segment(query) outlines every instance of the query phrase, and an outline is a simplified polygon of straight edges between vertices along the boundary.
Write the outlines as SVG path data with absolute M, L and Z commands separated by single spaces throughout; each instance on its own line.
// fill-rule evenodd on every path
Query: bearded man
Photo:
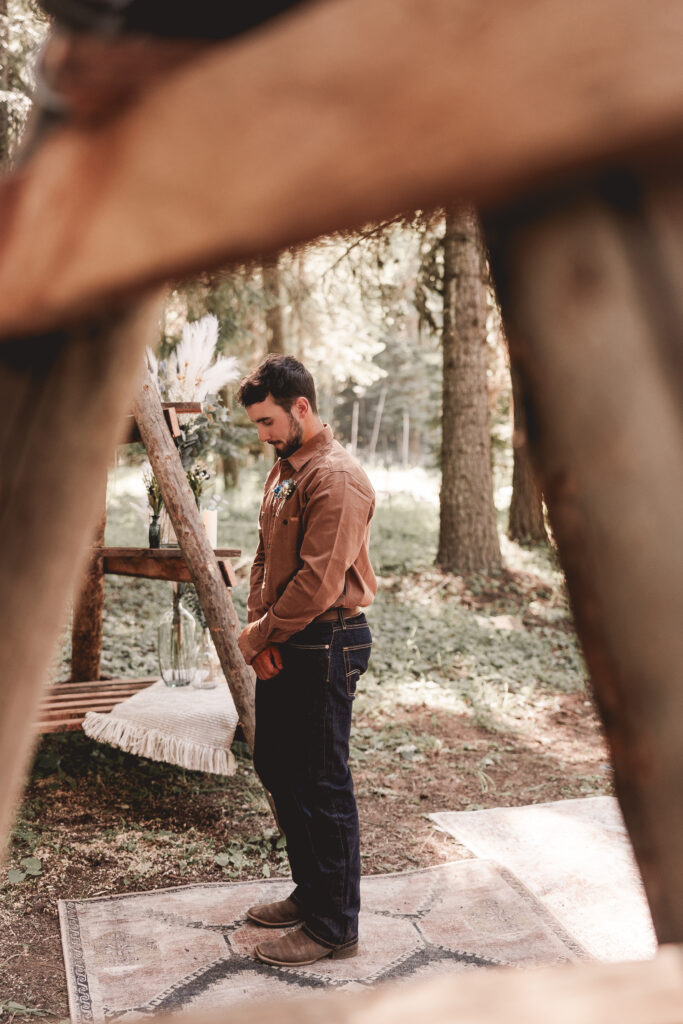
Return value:
M 239 637 L 240 650 L 257 675 L 254 763 L 257 774 L 273 798 L 281 828 L 285 833 L 294 889 L 288 899 L 248 909 L 248 918 L 264 927 L 301 926 L 279 938 L 257 944 L 255 956 L 266 963 L 287 966 L 313 963 L 324 957 L 349 957 L 357 954 L 360 899 L 360 860 L 358 814 L 348 760 L 352 707 L 358 681 L 367 668 L 373 639 L 363 611 L 373 600 L 378 586 L 368 554 L 370 521 L 376 505 L 373 488 L 357 461 L 340 445 L 318 415 L 314 379 L 301 363 L 289 356 L 271 355 L 240 384 L 238 399 L 257 428 L 260 441 L 270 444 L 279 456 L 266 481 L 259 519 L 259 542 L 251 573 L 247 626 Z

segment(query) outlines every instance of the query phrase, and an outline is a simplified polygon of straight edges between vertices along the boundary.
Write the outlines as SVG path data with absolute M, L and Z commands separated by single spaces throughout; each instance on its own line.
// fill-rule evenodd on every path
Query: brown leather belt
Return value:
M 340 611 L 342 611 L 344 619 L 348 619 L 362 614 L 364 610 L 360 606 L 352 609 L 343 609 L 337 608 L 331 609 L 323 613 L 313 620 L 316 622 L 323 622 L 338 621 Z

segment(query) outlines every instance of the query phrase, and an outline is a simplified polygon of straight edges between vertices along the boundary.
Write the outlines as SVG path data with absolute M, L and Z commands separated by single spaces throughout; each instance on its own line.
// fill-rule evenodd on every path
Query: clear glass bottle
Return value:
M 173 599 L 173 605 L 161 618 L 158 628 L 158 642 L 159 664 L 161 676 L 166 685 L 170 687 L 182 687 L 191 684 L 197 671 L 197 659 L 200 635 L 200 628 L 196 619 L 184 606 L 177 592 Z
M 199 644 L 197 659 L 197 669 L 193 681 L 193 687 L 200 689 L 214 689 L 223 679 L 223 671 L 209 629 L 205 628 L 202 632 Z

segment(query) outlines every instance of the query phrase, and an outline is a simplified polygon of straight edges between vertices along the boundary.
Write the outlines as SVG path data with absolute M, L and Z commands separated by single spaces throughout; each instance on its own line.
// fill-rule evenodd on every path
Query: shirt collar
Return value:
M 333 439 L 333 433 L 331 427 L 325 423 L 322 429 L 285 460 L 291 465 L 292 469 L 296 472 L 303 468 L 310 459 Z

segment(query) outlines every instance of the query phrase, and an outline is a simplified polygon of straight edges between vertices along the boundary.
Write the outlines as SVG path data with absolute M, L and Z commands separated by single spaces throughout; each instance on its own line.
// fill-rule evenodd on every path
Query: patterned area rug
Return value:
M 607 961 L 649 960 L 656 952 L 656 942 L 648 906 L 623 819 L 617 801 L 611 797 L 593 797 L 518 807 L 510 807 L 468 812 L 446 812 L 429 815 L 436 823 L 479 857 L 490 858 L 513 872 L 543 903 L 594 958 Z
M 284 998 L 315 989 L 368 987 L 382 980 L 470 970 L 490 966 L 554 963 L 585 958 L 585 953 L 541 903 L 504 868 L 479 860 L 467 860 L 420 871 L 363 878 L 359 956 L 334 962 L 328 959 L 300 969 L 269 967 L 254 960 L 251 951 L 265 930 L 246 921 L 245 910 L 249 905 L 284 898 L 292 889 L 289 881 L 196 884 L 173 889 L 59 903 L 72 1023 L 135 1020 L 157 1013 L 230 1006 L 259 997 Z

